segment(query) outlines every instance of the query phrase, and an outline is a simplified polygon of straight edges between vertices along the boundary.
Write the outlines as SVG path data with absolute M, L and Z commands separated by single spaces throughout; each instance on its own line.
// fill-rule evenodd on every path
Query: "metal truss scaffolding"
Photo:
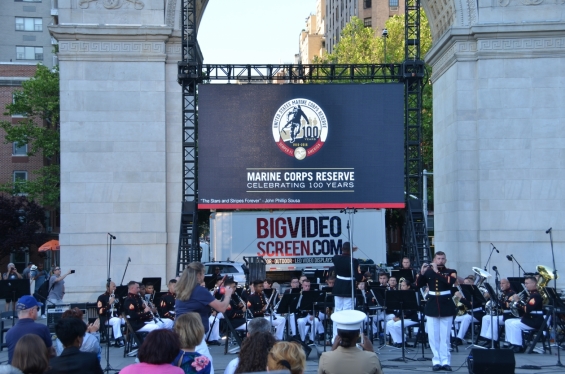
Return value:
M 255 82 L 301 84 L 314 82 L 328 84 L 351 83 L 395 83 L 403 82 L 405 86 L 405 188 L 407 199 L 410 195 L 422 199 L 421 121 L 424 63 L 420 58 L 420 0 L 406 0 L 405 51 L 405 61 L 400 64 L 356 64 L 300 65 L 284 64 L 246 65 L 203 65 L 201 55 L 197 41 L 196 0 L 182 0 L 182 52 L 183 60 L 178 63 L 178 82 L 182 86 L 183 116 L 183 204 L 179 240 L 177 271 L 179 275 L 189 263 L 200 259 L 198 235 L 197 209 L 198 189 L 197 168 L 198 152 L 197 148 L 198 132 L 197 91 L 198 84 L 222 81 L 229 83 L 248 83 Z M 423 257 L 417 255 L 417 247 L 409 246 L 404 249 L 410 257 L 416 260 Z M 412 222 L 410 209 L 406 209 L 408 221 Z

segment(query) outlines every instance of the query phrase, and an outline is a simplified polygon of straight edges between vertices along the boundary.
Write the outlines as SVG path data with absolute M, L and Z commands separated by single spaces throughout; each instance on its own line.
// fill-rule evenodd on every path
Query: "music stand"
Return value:
M 409 281 L 410 284 L 414 283 L 415 279 L 414 280 L 413 270 L 411 269 L 397 269 L 391 271 L 392 275 L 390 275 L 396 277 L 398 284 L 400 279 L 400 278 L 404 278 Z
M 325 291 L 302 291 L 302 298 L 300 306 L 300 311 L 308 311 L 308 313 L 312 312 L 313 319 L 311 324 L 311 328 L 314 338 L 311 345 L 315 345 L 315 337 L 317 332 L 316 325 L 315 305 L 318 302 L 325 299 Z
M 143 278 L 141 283 L 144 285 L 145 285 L 148 283 L 152 283 L 154 287 L 155 292 L 160 292 L 161 290 L 161 285 L 162 281 L 161 277 L 145 277 L 147 278 Z
M 500 301 L 498 294 L 492 287 L 489 283 L 484 283 L 483 286 L 487 289 L 490 299 L 493 304 L 493 309 L 491 309 L 490 317 L 491 319 L 490 325 L 491 329 L 491 349 L 494 349 L 494 341 L 493 336 L 494 324 L 493 322 L 494 318 L 494 314 L 496 314 L 492 312 L 496 310 L 498 335 L 498 339 L 500 339 L 500 327 L 498 321 L 498 310 L 501 308 Z
M 525 277 L 509 277 L 507 278 L 511 285 L 514 283 L 518 285 L 519 287 L 519 289 L 518 290 L 514 290 L 515 292 L 519 292 L 523 290 L 522 286 L 520 285 L 525 283 Z
M 471 304 L 473 309 L 477 308 L 479 305 L 483 306 L 486 302 L 486 300 L 479 289 L 473 285 L 464 284 L 459 285 L 463 294 L 462 296 L 467 300 L 471 300 Z M 486 348 L 475 344 L 474 329 L 474 320 L 471 323 L 472 335 L 472 343 L 466 348 L 474 347 L 483 349 Z M 475 319 L 474 312 L 471 311 L 471 315 L 473 319 Z
M 385 293 L 386 289 L 377 284 L 378 285 L 371 285 L 369 288 L 371 293 L 375 298 L 378 307 L 384 308 L 378 312 L 383 314 L 383 326 L 386 322 L 386 318 L 385 299 Z M 382 329 L 379 319 L 379 314 L 377 314 L 377 329 L 379 337 L 383 331 L 384 325 Z M 386 336 L 385 338 L 385 346 L 386 344 Z
M 291 289 L 291 293 L 285 293 L 282 298 L 275 313 L 279 314 L 286 314 L 287 324 L 286 322 L 287 336 L 291 335 L 289 331 L 290 327 L 289 325 L 290 315 L 297 312 L 297 303 L 300 296 L 300 289 L 296 289 L 298 292 L 293 292 L 295 289 Z M 295 320 L 296 323 L 296 317 Z
M 388 361 L 401 361 L 406 363 L 407 360 L 412 361 L 417 361 L 414 359 L 405 357 L 405 350 L 404 327 L 404 310 L 419 310 L 418 306 L 418 302 L 415 290 L 395 290 L 393 291 L 386 291 L 385 296 L 386 304 L 389 308 L 401 311 L 401 323 L 402 353 L 402 357 L 396 358 Z

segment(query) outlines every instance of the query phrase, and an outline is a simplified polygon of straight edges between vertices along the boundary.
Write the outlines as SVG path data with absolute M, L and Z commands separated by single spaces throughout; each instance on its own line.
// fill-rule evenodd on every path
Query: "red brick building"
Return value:
M 44 159 L 41 155 L 31 156 L 27 156 L 27 145 L 22 147 L 18 147 L 13 143 L 6 143 L 4 130 L 0 128 L 0 184 L 12 182 L 19 178 L 30 180 L 34 180 L 37 175 L 33 173 L 45 165 Z M 12 63 L 0 62 L 0 121 L 9 121 L 16 124 L 23 116 L 8 116 L 4 115 L 6 105 L 13 101 L 13 93 L 17 90 L 21 90 L 22 83 L 34 76 L 36 69 L 36 63 L 22 63 L 24 62 Z M 41 260 L 36 250 L 32 249 L 30 253 L 12 254 L 10 258 L 4 258 L 0 259 L 0 264 L 4 265 L 10 262 L 14 262 L 19 270 L 23 269 L 24 263 L 31 260 L 35 263 Z M 47 230 L 55 234 L 55 239 L 59 230 L 59 222 L 58 213 L 50 212 L 46 218 Z M 0 267 L 0 273 L 5 271 L 4 267 Z

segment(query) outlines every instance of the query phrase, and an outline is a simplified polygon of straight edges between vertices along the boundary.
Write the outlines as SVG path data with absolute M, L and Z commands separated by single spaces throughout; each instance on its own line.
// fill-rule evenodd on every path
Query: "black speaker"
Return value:
M 472 349 L 471 354 L 472 358 L 469 356 L 469 374 L 515 374 L 515 361 L 514 352 L 509 349 Z

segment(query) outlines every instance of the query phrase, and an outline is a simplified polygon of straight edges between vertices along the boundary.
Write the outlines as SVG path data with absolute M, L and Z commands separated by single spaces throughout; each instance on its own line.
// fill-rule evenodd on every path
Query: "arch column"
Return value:
M 552 266 L 549 238 L 544 231 L 553 225 L 557 265 L 563 262 L 564 216 L 565 160 L 565 117 L 563 85 L 565 80 L 565 23 L 563 17 L 564 4 L 543 0 L 482 0 L 477 3 L 470 1 L 444 6 L 440 1 L 426 1 L 424 5 L 431 24 L 435 44 L 425 59 L 433 68 L 432 80 L 434 95 L 434 183 L 435 248 L 446 252 L 451 264 L 463 275 L 470 274 L 472 266 L 484 266 L 493 243 L 501 252 L 493 255 L 491 266 L 496 265 L 504 276 L 518 275 L 517 268 L 504 257 L 512 253 L 526 270 L 533 271 L 537 263 Z

